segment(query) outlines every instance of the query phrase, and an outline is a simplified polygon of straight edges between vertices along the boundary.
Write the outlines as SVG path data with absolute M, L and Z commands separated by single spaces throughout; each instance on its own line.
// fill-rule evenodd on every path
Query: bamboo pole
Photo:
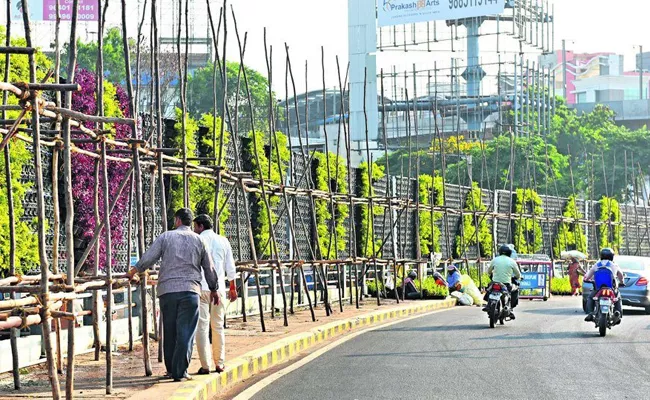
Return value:
M 45 214 L 44 195 L 42 163 L 40 141 L 40 116 L 38 111 L 39 105 L 38 101 L 33 101 L 34 112 L 32 112 L 32 117 L 34 148 L 34 163 L 36 179 L 38 225 L 37 233 L 39 246 L 39 255 L 41 274 L 41 284 L 42 288 L 41 301 L 44 307 L 41 312 L 41 320 L 44 337 L 45 346 L 48 368 L 48 375 L 52 388 L 52 397 L 57 400 L 60 398 L 60 387 L 52 349 L 51 330 L 51 316 L 49 308 L 49 282 L 48 277 L 49 269 L 46 251 L 45 234 Z M 26 42 L 28 47 L 32 47 L 32 43 L 28 0 L 22 0 L 23 12 L 23 18 Z M 29 58 L 30 82 L 36 82 L 36 63 L 34 54 L 30 54 Z M 31 100 L 35 100 L 34 96 Z
M 106 245 L 106 276 L 109 282 L 107 286 L 106 315 L 106 339 L 105 343 L 106 353 L 106 395 L 112 394 L 113 386 L 113 373 L 112 350 L 112 331 L 113 291 L 113 286 L 110 282 L 113 280 L 112 269 L 111 226 L 109 222 L 104 228 Z M 104 205 L 104 215 L 109 215 L 109 204 L 108 162 L 106 158 L 106 144 L 103 140 L 101 144 L 102 154 L 102 161 Z
M 15 215 L 13 195 L 10 152 L 10 147 L 8 144 L 4 150 L 5 172 L 9 220 L 9 237 L 10 241 L 9 254 L 9 274 L 14 277 L 16 270 L 16 249 L 15 226 Z M 20 334 L 19 330 L 12 328 L 10 331 L 10 344 L 12 352 L 13 381 L 15 390 L 20 390 L 19 358 L 17 338 Z M 8 48 L 11 44 L 11 0 L 7 0 L 7 6 L 6 45 Z M 10 53 L 6 52 L 5 57 L 4 82 L 9 82 L 10 76 Z M 3 92 L 3 105 L 7 105 L 8 99 L 8 91 Z M 3 108 L 2 113 L 2 119 L 6 119 L 6 112 Z M 15 293 L 11 293 L 10 298 L 15 300 Z

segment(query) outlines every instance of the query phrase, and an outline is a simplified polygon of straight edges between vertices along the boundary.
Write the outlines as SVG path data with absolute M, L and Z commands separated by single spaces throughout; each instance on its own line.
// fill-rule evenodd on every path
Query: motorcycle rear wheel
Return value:
M 490 307 L 488 315 L 489 315 L 490 328 L 495 328 L 495 325 L 498 318 L 499 313 L 499 309 L 498 304 L 492 304 Z
M 607 315 L 601 313 L 599 316 L 599 333 L 601 337 L 605 337 L 607 332 Z

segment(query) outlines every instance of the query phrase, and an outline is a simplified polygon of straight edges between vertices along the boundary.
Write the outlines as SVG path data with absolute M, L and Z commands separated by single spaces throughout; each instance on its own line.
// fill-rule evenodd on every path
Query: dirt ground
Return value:
M 86 399 L 127 399 L 164 398 L 181 384 L 161 380 L 161 376 L 165 373 L 164 364 L 158 362 L 158 343 L 152 340 L 150 350 L 153 373 L 153 377 L 145 377 L 144 372 L 143 352 L 141 344 L 136 344 L 134 352 L 129 352 L 127 347 L 120 347 L 113 355 L 113 377 L 114 385 L 113 394 L 109 396 L 105 395 L 105 357 L 103 352 L 99 361 L 95 361 L 93 352 L 75 357 L 75 397 Z M 228 320 L 226 332 L 226 365 L 228 360 L 281 339 L 336 320 L 349 318 L 379 309 L 388 309 L 396 305 L 395 300 L 382 299 L 382 306 L 378 307 L 374 298 L 366 298 L 357 309 L 344 300 L 344 310 L 341 314 L 338 302 L 332 305 L 333 314 L 327 318 L 323 306 L 316 308 L 316 322 L 312 322 L 309 309 L 303 309 L 288 317 L 289 327 L 283 326 L 282 312 L 276 313 L 275 318 L 271 318 L 270 313 L 265 314 L 266 332 L 261 331 L 259 317 L 249 317 L 247 322 L 237 319 Z M 35 398 L 51 398 L 51 392 L 45 363 L 21 370 L 21 391 L 13 391 L 13 380 L 11 372 L 0 374 L 0 399 Z M 190 374 L 196 373 L 200 366 L 198 354 L 195 350 L 189 370 Z M 65 374 L 59 376 L 62 392 L 65 393 Z M 152 386 L 160 381 L 160 385 Z

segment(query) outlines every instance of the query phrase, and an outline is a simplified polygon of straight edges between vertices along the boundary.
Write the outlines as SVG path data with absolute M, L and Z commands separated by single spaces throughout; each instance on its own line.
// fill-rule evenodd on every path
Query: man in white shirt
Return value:
M 223 301 L 210 307 L 210 292 L 204 276 L 203 278 L 199 309 L 199 319 L 197 331 L 197 344 L 201 365 L 198 374 L 209 374 L 213 365 L 216 372 L 220 373 L 224 371 L 225 348 L 225 334 L 224 330 L 225 312 L 225 306 Z M 204 242 L 207 250 L 213 260 L 219 284 L 219 289 L 222 299 L 225 298 L 225 277 L 230 281 L 228 297 L 232 303 L 237 300 L 237 291 L 235 282 L 236 274 L 235 264 L 230 243 L 226 237 L 216 234 L 213 230 L 213 221 L 208 215 L 202 214 L 194 219 L 194 231 L 200 235 Z M 212 347 L 210 347 L 209 338 L 210 325 L 212 328 Z

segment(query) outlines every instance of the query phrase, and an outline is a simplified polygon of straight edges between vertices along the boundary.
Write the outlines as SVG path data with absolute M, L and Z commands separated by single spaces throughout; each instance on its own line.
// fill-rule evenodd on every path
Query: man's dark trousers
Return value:
M 170 293 L 160 296 L 160 306 L 163 317 L 163 338 L 164 361 L 168 373 L 170 373 L 173 379 L 180 379 L 184 377 L 187 371 L 191 359 L 193 347 L 199 316 L 199 294 L 192 292 L 178 292 L 174 293 Z

